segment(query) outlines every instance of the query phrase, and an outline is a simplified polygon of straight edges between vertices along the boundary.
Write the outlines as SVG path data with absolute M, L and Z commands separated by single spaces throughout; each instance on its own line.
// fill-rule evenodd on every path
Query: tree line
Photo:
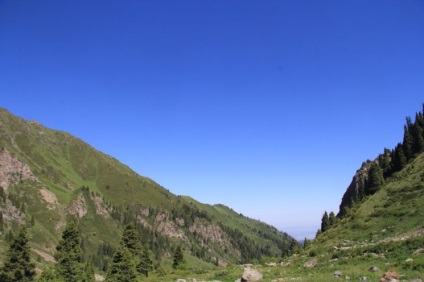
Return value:
M 52 282 L 95 282 L 94 267 L 92 261 L 84 261 L 80 235 L 76 221 L 70 220 L 67 224 L 62 234 L 62 237 L 57 246 L 54 256 L 56 263 L 45 267 L 44 271 L 36 278 L 35 264 L 31 259 L 31 249 L 29 243 L 28 229 L 24 226 L 20 229 L 19 234 L 12 240 L 3 265 L 0 269 L 0 281 L 5 282 L 25 281 Z M 140 234 L 133 224 L 128 224 L 124 229 L 118 249 L 105 248 L 105 252 L 113 252 L 113 257 L 106 276 L 106 281 L 116 282 L 115 281 L 125 282 L 136 281 L 142 277 L 148 277 L 153 269 L 153 262 L 150 257 L 150 253 L 147 247 L 142 245 Z M 172 268 L 177 268 L 184 263 L 184 256 L 181 246 L 177 246 L 174 252 Z M 158 267 L 159 274 L 165 275 L 163 268 Z

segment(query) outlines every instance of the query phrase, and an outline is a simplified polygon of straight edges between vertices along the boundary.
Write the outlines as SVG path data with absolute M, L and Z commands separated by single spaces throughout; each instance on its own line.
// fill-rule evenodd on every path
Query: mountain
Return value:
M 311 264 L 305 267 L 319 268 L 323 274 L 319 277 L 324 281 L 330 277 L 335 270 L 343 272 L 353 280 L 366 276 L 373 281 L 389 281 L 382 278 L 386 271 L 395 271 L 402 274 L 404 281 L 416 281 L 412 278 L 423 278 L 424 268 L 424 155 L 424 111 L 416 113 L 414 122 L 408 116 L 404 130 L 404 136 L 403 141 L 397 144 L 393 150 L 386 149 L 372 161 L 368 160 L 362 163 L 361 167 L 357 170 L 340 203 L 340 209 L 336 217 L 332 211 L 329 215 L 326 211 L 322 219 L 321 228 L 318 232 L 314 242 L 305 247 L 302 258 L 295 261 L 299 264 Z M 313 281 L 320 281 L 317 276 Z
M 182 246 L 187 257 L 198 264 L 202 261 L 222 265 L 233 263 L 248 262 L 266 256 L 277 257 L 290 248 L 293 238 L 260 221 L 248 218 L 223 205 L 208 205 L 200 203 L 189 197 L 175 195 L 149 178 L 139 175 L 116 159 L 97 150 L 81 140 L 65 132 L 49 129 L 35 121 L 29 121 L 13 115 L 5 109 L 0 109 L 0 194 L 0 246 L 3 250 L 21 225 L 28 225 L 31 238 L 30 243 L 39 268 L 47 261 L 52 261 L 56 246 L 67 221 L 71 218 L 77 219 L 81 235 L 81 243 L 86 259 L 91 259 L 99 270 L 105 271 L 113 253 L 119 244 L 124 226 L 130 223 L 134 223 L 142 238 L 142 244 L 148 247 L 156 264 L 166 264 L 173 250 L 178 246 Z

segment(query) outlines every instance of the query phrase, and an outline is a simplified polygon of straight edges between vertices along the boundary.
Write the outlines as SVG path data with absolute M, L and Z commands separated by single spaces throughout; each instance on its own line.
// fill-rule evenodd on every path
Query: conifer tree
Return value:
M 333 226 L 335 225 L 337 221 L 337 217 L 336 217 L 334 212 L 332 211 L 331 211 L 328 218 L 329 218 L 329 227 Z
M 311 245 L 311 241 L 305 237 L 303 243 L 303 248 L 306 249 Z
M 46 267 L 48 268 L 44 269 L 40 276 L 38 277 L 36 281 L 39 282 L 64 282 L 64 280 L 59 277 L 58 276 L 54 268 L 52 267 Z
M 393 170 L 392 172 L 396 172 L 399 171 L 406 166 L 407 162 L 407 161 L 406 157 L 403 151 L 402 145 L 399 142 L 398 144 L 393 151 L 392 164 L 391 166 Z
M 181 246 L 179 244 L 176 249 L 174 254 L 174 258 L 172 266 L 175 269 L 179 267 L 184 261 L 184 257 Z
M 405 120 L 407 120 L 407 125 L 404 126 L 404 134 L 402 146 L 403 151 L 407 160 L 411 159 L 413 154 L 413 148 L 414 142 L 412 132 L 411 134 L 412 124 L 411 120 L 409 117 Z
M 138 273 L 137 274 L 136 263 L 133 256 L 131 252 L 127 247 L 121 246 L 113 256 L 112 262 L 107 275 L 106 281 L 111 282 L 131 282 L 136 281 Z
M 321 231 L 324 232 L 330 227 L 329 217 L 327 212 L 326 210 L 322 218 L 321 225 Z
M 4 265 L 1 269 L 0 277 L 0 281 L 4 282 L 25 281 L 34 281 L 35 273 L 35 264 L 31 262 L 30 253 L 30 249 L 27 231 L 24 226 L 20 231 L 18 235 L 14 238 L 6 255 Z
M 373 163 L 370 168 L 369 175 L 368 183 L 367 184 L 366 195 L 371 195 L 378 191 L 380 187 L 384 184 L 384 179 L 383 172 L 379 165 L 375 163 Z
M 150 258 L 148 250 L 146 247 L 144 247 L 141 255 L 139 265 L 138 263 L 137 269 L 139 273 L 145 275 L 147 278 L 149 274 L 149 273 L 153 268 L 153 264 L 151 259 Z
M 54 256 L 57 262 L 56 265 L 56 272 L 64 281 L 69 282 L 84 281 L 85 279 L 82 262 L 83 258 L 83 254 L 82 250 L 80 246 L 80 241 L 79 232 L 75 222 L 73 221 L 69 221 L 63 232 L 61 241 L 58 244 L 56 248 L 56 252 Z
M 122 237 L 121 242 L 121 246 L 125 247 L 131 252 L 134 257 L 137 257 L 141 255 L 142 249 L 141 240 L 139 232 L 138 232 L 133 224 L 127 224 L 125 228 Z

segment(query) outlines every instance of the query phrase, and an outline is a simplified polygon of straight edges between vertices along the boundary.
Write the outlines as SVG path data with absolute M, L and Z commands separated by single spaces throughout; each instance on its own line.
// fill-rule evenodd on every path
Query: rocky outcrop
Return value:
M 189 231 L 192 233 L 195 233 L 201 237 L 201 238 L 206 239 L 218 244 L 222 248 L 233 249 L 233 247 L 230 242 L 226 239 L 225 235 L 220 226 L 216 224 L 206 224 L 196 218 L 194 224 L 189 227 Z
M 21 161 L 10 153 L 7 149 L 3 148 L 0 152 L 0 186 L 6 191 L 9 187 L 17 184 L 21 181 L 26 180 L 30 180 L 34 181 L 39 182 L 38 178 L 33 174 L 29 166 L 25 163 Z
M 76 215 L 80 218 L 86 215 L 87 213 L 87 205 L 84 196 L 81 194 L 79 194 L 77 198 L 71 203 L 68 209 L 70 215 Z
M 344 216 L 344 211 L 346 207 L 350 207 L 353 202 L 361 199 L 365 194 L 365 186 L 368 180 L 370 166 L 371 168 L 372 162 L 368 161 L 363 164 L 360 169 L 356 171 L 351 183 L 348 187 L 342 198 L 341 205 L 340 203 L 338 216 Z
M 109 212 L 101 197 L 97 196 L 92 196 L 91 199 L 93 201 L 95 208 L 95 210 L 96 214 L 104 218 L 109 218 Z
M 178 229 L 177 225 L 172 221 L 169 218 L 167 213 L 163 211 L 159 211 L 156 216 L 155 221 L 155 225 L 156 231 L 160 233 L 165 236 L 167 236 L 173 238 L 177 238 L 183 241 L 187 241 L 188 239 L 182 230 Z
M 57 208 L 59 205 L 58 199 L 54 193 L 46 189 L 47 188 L 43 188 L 39 190 L 43 200 L 47 203 L 47 207 L 49 210 L 53 210 Z
M 6 200 L 6 204 L 4 208 L 1 211 L 3 218 L 3 220 L 9 221 L 13 221 L 18 223 L 19 224 L 24 224 L 25 222 L 25 214 L 18 209 L 18 208 L 14 206 L 11 200 L 7 199 Z

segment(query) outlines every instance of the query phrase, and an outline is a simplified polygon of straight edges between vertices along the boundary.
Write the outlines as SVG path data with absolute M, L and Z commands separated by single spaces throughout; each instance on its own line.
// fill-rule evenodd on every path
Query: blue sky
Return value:
M 48 127 L 69 132 L 126 164 L 142 175 L 148 176 L 176 194 L 188 195 L 204 203 L 222 203 L 247 216 L 262 220 L 296 236 L 314 236 L 324 210 L 337 212 L 342 195 L 362 162 L 376 157 L 385 147 L 392 148 L 402 139 L 404 119 L 420 111 L 424 98 L 424 2 L 388 0 L 322 1 L 98 1 L 5 1 L 0 1 L 0 106 L 26 119 L 38 121 Z

